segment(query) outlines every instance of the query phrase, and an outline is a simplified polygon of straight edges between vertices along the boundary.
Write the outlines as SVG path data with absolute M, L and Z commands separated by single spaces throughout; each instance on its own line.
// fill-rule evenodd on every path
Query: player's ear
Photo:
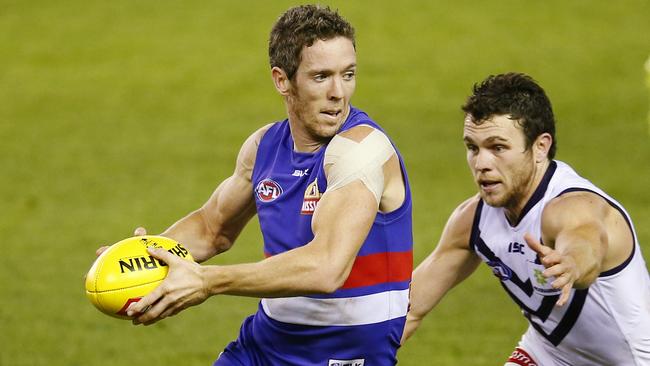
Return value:
M 273 67 L 271 71 L 272 73 L 272 78 L 276 89 L 282 96 L 286 96 L 290 94 L 291 85 L 290 81 L 285 71 L 278 67 Z
M 533 145 L 533 151 L 535 155 L 535 159 L 538 163 L 548 159 L 548 154 L 553 142 L 553 137 L 548 133 L 541 133 L 536 139 Z

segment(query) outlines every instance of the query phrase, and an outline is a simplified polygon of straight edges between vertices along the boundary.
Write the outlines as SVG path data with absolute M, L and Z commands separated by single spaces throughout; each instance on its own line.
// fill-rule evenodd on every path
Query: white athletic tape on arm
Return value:
M 347 138 L 337 135 L 331 140 L 325 153 L 324 166 L 330 165 L 327 177 L 328 184 L 327 190 L 334 190 L 342 187 L 356 180 L 360 180 L 374 195 L 378 203 L 380 202 L 384 187 L 383 165 L 396 152 L 387 137 L 381 131 L 374 130 L 360 142 L 356 142 Z

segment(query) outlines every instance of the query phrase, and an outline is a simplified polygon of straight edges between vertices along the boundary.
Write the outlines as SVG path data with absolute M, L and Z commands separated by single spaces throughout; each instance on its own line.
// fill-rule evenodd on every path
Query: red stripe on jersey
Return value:
M 357 257 L 353 265 L 351 272 L 343 286 L 340 288 L 345 289 L 362 287 L 385 283 L 406 281 L 410 279 L 413 267 L 413 258 L 412 251 L 406 252 L 398 252 L 380 253 Z

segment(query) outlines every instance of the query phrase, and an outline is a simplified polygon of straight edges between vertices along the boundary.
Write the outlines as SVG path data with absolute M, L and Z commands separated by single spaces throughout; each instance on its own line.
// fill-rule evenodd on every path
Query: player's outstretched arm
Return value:
M 200 304 L 209 296 L 219 294 L 227 294 L 260 297 L 278 297 L 331 292 L 340 287 L 349 273 L 357 251 L 363 242 L 374 219 L 377 207 L 373 195 L 360 183 L 355 182 L 335 191 L 325 194 L 319 203 L 314 218 L 315 239 L 306 245 L 266 259 L 260 262 L 225 266 L 206 266 L 181 260 L 164 251 L 150 250 L 151 255 L 169 264 L 170 271 L 167 278 L 156 289 L 136 303 L 132 304 L 127 311 L 129 316 L 137 316 L 132 323 L 149 325 L 176 314 L 190 306 Z
M 183 263 L 156 251 L 150 251 L 151 255 L 162 260 L 169 260 L 170 271 L 167 279 L 150 294 L 131 306 L 128 311 L 130 315 L 142 313 L 134 322 L 148 324 L 154 323 L 169 315 L 175 314 L 187 307 L 204 301 L 206 297 L 218 294 L 227 294 L 260 297 L 280 297 L 333 292 L 343 284 L 350 272 L 358 251 L 367 235 L 385 195 L 384 182 L 391 182 L 385 186 L 395 186 L 394 179 L 402 180 L 401 171 L 394 150 L 387 154 L 385 150 L 379 152 L 372 149 L 366 152 L 358 150 L 347 158 L 364 152 L 371 162 L 381 162 L 374 168 L 364 169 L 368 175 L 381 179 L 368 184 L 361 178 L 352 180 L 334 189 L 328 189 L 319 202 L 312 220 L 313 240 L 305 245 L 268 258 L 259 262 L 225 266 L 203 266 L 192 263 Z M 329 166 L 329 172 L 350 171 L 346 163 L 357 164 L 344 159 Z M 386 197 L 386 201 L 396 203 L 395 197 Z M 403 185 L 401 190 L 391 189 L 404 195 Z M 385 169 L 389 165 L 396 169 Z M 334 164 L 342 164 L 336 168 Z
M 606 225 L 606 221 L 611 208 L 603 199 L 590 192 L 572 192 L 556 198 L 547 205 L 544 211 L 542 219 L 542 234 L 543 246 L 540 240 L 529 235 L 525 236 L 527 244 L 537 253 L 546 269 L 542 274 L 546 277 L 555 277 L 551 285 L 555 288 L 563 290 L 557 304 L 561 306 L 568 301 L 571 288 L 586 288 L 595 281 L 598 276 L 603 270 L 608 249 L 609 240 Z
M 252 172 L 259 142 L 263 135 L 271 125 L 267 125 L 253 133 L 244 143 L 240 150 L 233 175 L 224 180 L 215 190 L 205 204 L 200 208 L 178 221 L 161 234 L 172 238 L 183 243 L 198 263 L 204 261 L 219 253 L 226 251 L 231 247 L 245 225 L 254 215 L 256 210 L 252 192 Z
M 410 306 L 402 339 L 402 344 L 416 331 L 425 316 L 437 305 L 447 292 L 474 272 L 480 262 L 480 258 L 470 249 L 469 244 L 473 219 L 478 201 L 477 197 L 473 197 L 457 207 L 450 217 L 444 229 L 436 249 L 414 270 L 411 284 L 410 301 Z

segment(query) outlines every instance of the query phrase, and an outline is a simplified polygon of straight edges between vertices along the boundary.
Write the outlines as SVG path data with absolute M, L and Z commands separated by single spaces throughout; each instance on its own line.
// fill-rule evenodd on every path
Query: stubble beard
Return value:
M 309 105 L 300 101 L 300 99 L 294 95 L 290 97 L 293 107 L 289 107 L 289 116 L 297 120 L 297 121 L 307 135 L 308 134 L 315 141 L 327 142 L 337 134 L 344 122 L 343 118 L 337 122 L 335 126 L 323 121 L 318 121 L 319 113 L 316 111 L 310 111 L 308 107 Z
M 525 205 L 524 201 L 529 193 L 533 193 L 529 191 L 535 187 L 531 187 L 534 176 L 534 169 L 530 168 L 526 169 L 521 169 L 514 172 L 510 181 L 509 187 L 504 187 L 507 190 L 498 196 L 491 196 L 487 195 L 483 192 L 481 192 L 482 199 L 489 205 L 493 207 L 500 207 L 512 212 L 516 212 Z

